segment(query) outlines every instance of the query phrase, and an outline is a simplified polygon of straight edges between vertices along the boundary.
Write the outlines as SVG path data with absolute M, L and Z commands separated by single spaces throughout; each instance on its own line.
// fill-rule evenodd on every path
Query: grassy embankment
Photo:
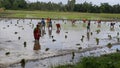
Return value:
M 66 65 L 55 67 L 56 68 L 120 68 L 120 53 L 113 53 L 115 54 L 104 55 L 100 57 L 90 57 L 84 58 L 81 60 L 82 61 L 75 64 L 71 65 Z
M 98 13 L 87 13 L 73 12 L 56 12 L 42 11 L 30 11 L 16 10 L 7 10 L 5 11 L 0 13 L 0 17 L 11 17 L 26 18 L 45 18 L 49 17 L 55 19 L 60 19 L 58 18 L 63 19 L 84 19 L 97 20 L 101 19 L 102 20 L 109 20 L 115 18 L 119 18 L 120 20 L 120 14 L 112 14 Z

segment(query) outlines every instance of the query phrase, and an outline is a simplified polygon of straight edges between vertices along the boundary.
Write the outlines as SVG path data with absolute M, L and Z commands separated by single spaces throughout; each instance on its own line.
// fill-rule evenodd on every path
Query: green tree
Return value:
M 73 11 L 75 4 L 76 0 L 68 0 L 68 2 L 67 7 L 68 5 L 67 10 L 69 11 Z
M 101 3 L 100 10 L 101 13 L 111 13 L 112 9 L 111 11 L 111 6 L 107 3 Z
M 15 0 L 13 3 L 13 9 L 18 9 L 18 7 L 19 5 L 17 0 Z
M 2 0 L 0 0 L 0 8 L 3 7 L 2 4 Z
M 6 8 L 7 9 L 25 9 L 27 5 L 26 1 L 24 0 L 2 0 L 2 6 Z
M 113 13 L 120 13 L 120 5 L 118 3 L 117 5 L 113 5 Z
M 10 0 L 3 0 L 2 3 L 3 7 L 7 8 L 5 9 L 10 9 L 12 6 L 10 2 Z
M 27 8 L 27 4 L 25 0 L 18 0 L 18 8 L 23 9 Z
M 82 4 L 76 4 L 74 7 L 74 11 L 78 12 L 82 12 Z

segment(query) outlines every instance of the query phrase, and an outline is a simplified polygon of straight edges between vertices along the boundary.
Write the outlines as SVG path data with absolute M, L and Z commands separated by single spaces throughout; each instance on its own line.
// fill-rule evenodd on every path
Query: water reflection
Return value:
M 48 29 L 48 34 L 50 38 L 52 34 L 52 27 Z
M 22 59 L 20 63 L 21 63 L 21 67 L 24 68 L 25 68 L 25 63 L 26 65 L 25 60 L 26 59 Z
M 33 51 L 34 50 L 40 50 L 41 48 L 40 44 L 38 40 L 35 40 L 34 45 Z
M 111 48 L 112 49 L 116 49 L 120 50 L 120 45 L 116 45 Z
M 46 28 L 42 27 L 41 34 L 41 36 L 44 36 L 45 34 L 45 29 Z
M 59 34 L 60 32 L 60 30 L 56 30 L 56 33 Z
M 89 42 L 90 36 L 90 32 L 87 32 L 87 38 Z

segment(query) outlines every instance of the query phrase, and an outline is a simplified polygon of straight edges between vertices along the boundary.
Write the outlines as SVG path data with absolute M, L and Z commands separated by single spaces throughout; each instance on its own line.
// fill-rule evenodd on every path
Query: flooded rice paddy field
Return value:
M 91 32 L 87 33 L 87 27 L 86 29 L 87 22 L 86 24 L 81 21 L 76 21 L 74 26 L 71 23 L 71 21 L 65 20 L 52 20 L 53 25 L 52 34 L 49 34 L 47 27 L 46 26 L 45 32 L 46 34 L 45 35 L 41 37 L 39 42 L 41 46 L 41 50 L 37 51 L 33 50 L 34 44 L 33 30 L 38 22 L 42 21 L 41 20 L 35 19 L 13 19 L 1 18 L 0 21 L 0 68 L 48 68 L 53 67 L 57 65 L 67 64 L 71 63 L 70 64 L 78 62 L 80 58 L 88 56 L 99 56 L 103 54 L 107 54 L 111 53 L 116 52 L 116 49 L 120 49 L 119 42 L 120 35 L 119 37 L 120 27 L 119 28 L 120 22 L 112 21 L 116 23 L 115 26 L 114 30 L 111 31 L 110 28 L 110 23 L 112 22 L 106 22 L 102 21 L 101 23 L 101 27 L 97 27 L 98 23 L 95 21 L 91 21 L 90 31 Z M 60 23 L 61 24 L 61 28 L 60 33 L 56 33 L 56 23 Z M 23 64 L 22 67 L 20 61 L 23 59 L 25 59 L 26 63 L 25 62 L 25 67 Z M 115 46 L 109 48 L 108 43 L 109 43 Z M 96 39 L 99 40 L 99 44 L 97 45 Z M 26 47 L 24 44 L 26 41 Z

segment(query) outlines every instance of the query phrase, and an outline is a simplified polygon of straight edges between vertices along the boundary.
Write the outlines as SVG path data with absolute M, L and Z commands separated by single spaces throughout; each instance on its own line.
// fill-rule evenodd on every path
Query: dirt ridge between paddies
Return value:
M 43 18 L 28 18 L 24 17 L 26 18 L 20 17 L 0 17 L 0 18 L 5 19 L 32 19 L 41 20 Z M 60 19 L 50 18 L 53 20 L 73 20 L 80 21 L 84 21 L 81 19 L 64 19 L 60 18 L 62 19 L 58 18 Z M 104 22 L 109 22 L 113 21 L 120 22 L 120 19 L 115 19 L 117 20 L 111 19 L 107 19 L 109 20 L 100 20 Z M 97 20 L 90 20 L 93 21 L 99 21 Z M 45 19 L 47 19 L 46 17 Z M 89 20 L 88 18 L 87 20 Z

